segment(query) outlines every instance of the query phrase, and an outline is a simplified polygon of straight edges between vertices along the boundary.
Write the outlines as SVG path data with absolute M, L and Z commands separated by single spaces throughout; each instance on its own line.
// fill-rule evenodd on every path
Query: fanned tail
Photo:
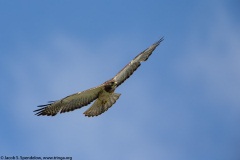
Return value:
M 100 115 L 101 114 L 108 110 L 113 104 L 117 101 L 121 94 L 115 93 L 110 93 L 110 94 L 102 98 L 98 98 L 89 109 L 84 112 L 85 116 L 91 117 Z

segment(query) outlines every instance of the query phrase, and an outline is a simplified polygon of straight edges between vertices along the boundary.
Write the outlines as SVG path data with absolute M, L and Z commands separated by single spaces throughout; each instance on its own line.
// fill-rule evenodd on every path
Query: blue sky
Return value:
M 47 0 L 35 1 L 2 1 L 0 3 L 0 71 L 1 75 L 0 82 L 0 106 L 0 156 L 70 156 L 74 159 L 136 159 L 140 160 L 151 159 L 182 160 L 238 160 L 240 156 L 239 152 L 240 144 L 240 29 L 239 12 L 240 3 L 236 0 L 222 1 L 205 0 L 201 1 L 164 1 L 160 0 L 138 1 L 98 1 L 94 0 L 86 1 Z M 72 112 L 51 117 L 36 117 L 33 112 L 37 106 L 98 85 L 111 78 L 140 52 L 163 36 L 166 38 L 148 60 L 121 86 L 115 92 L 123 94 L 113 107 L 100 116 L 93 118 L 84 117 L 83 113 L 87 107 Z

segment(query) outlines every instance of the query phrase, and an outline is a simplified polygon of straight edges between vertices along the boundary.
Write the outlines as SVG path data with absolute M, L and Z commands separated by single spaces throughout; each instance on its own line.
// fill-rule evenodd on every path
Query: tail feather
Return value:
M 117 100 L 120 96 L 122 94 L 115 93 L 111 93 L 103 97 L 98 98 L 89 109 L 84 112 L 85 116 L 91 117 L 100 115 L 101 114 L 108 110 Z

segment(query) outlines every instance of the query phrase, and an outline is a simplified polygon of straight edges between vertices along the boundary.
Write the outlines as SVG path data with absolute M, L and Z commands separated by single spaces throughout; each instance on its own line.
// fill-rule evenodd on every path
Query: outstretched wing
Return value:
M 164 40 L 162 36 L 162 38 L 160 40 L 155 43 L 145 50 L 139 54 L 129 63 L 119 72 L 118 71 L 117 75 L 112 79 L 115 80 L 116 83 L 117 81 L 117 86 L 121 85 L 124 81 L 130 77 L 134 72 L 141 64 L 142 61 L 146 61 L 158 45 Z
M 38 112 L 35 114 L 39 116 L 41 115 L 54 116 L 59 112 L 62 113 L 72 111 L 76 109 L 80 108 L 87 105 L 93 101 L 98 98 L 99 93 L 102 92 L 103 88 L 103 87 L 101 84 L 100 86 L 93 88 L 80 92 L 70 95 L 60 100 L 54 101 L 48 104 L 39 106 L 39 107 L 43 107 L 34 111 L 34 112 Z

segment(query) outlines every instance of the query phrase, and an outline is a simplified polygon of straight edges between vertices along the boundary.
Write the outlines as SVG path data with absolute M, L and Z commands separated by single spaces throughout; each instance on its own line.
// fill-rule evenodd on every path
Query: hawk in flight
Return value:
M 89 109 L 84 112 L 85 116 L 91 117 L 100 115 L 106 111 L 117 101 L 121 94 L 117 93 L 114 92 L 117 87 L 123 83 L 126 79 L 130 77 L 133 73 L 141 64 L 141 62 L 146 61 L 158 45 L 163 41 L 163 36 L 161 39 L 139 54 L 119 72 L 111 79 L 96 87 L 80 92 L 73 94 L 59 100 L 55 101 L 50 101 L 49 104 L 48 104 L 37 106 L 42 108 L 35 110 L 37 116 L 45 115 L 50 116 L 55 116 L 58 112 L 63 113 L 75 110 L 80 108 L 89 104 L 95 100 L 95 101 Z

